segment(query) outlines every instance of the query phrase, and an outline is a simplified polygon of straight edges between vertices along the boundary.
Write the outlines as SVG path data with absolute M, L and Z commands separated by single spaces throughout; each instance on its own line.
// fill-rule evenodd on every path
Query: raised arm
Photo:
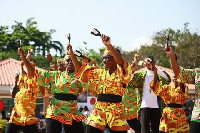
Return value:
M 170 56 L 170 60 L 172 69 L 176 77 L 178 76 L 178 72 L 179 68 L 178 64 L 176 60 L 175 54 L 171 46 L 169 49 L 171 50 L 167 51 L 168 47 L 166 45 L 165 50 L 166 54 Z
M 161 97 L 163 100 L 167 98 L 169 94 L 168 91 L 171 86 L 166 84 L 162 84 L 161 85 L 162 81 L 159 81 L 157 76 L 158 74 L 158 70 L 155 66 L 154 64 L 153 68 L 154 78 L 153 80 L 149 85 L 154 94 L 155 94 Z
M 155 66 L 154 64 L 153 68 L 154 67 L 153 71 L 154 69 L 153 73 L 154 71 L 154 76 L 152 89 L 154 90 L 157 82 L 157 68 Z
M 118 51 L 112 46 L 110 37 L 102 34 L 101 39 L 102 37 L 102 41 L 107 48 L 112 54 L 117 64 L 123 67 L 124 67 L 123 64 L 124 66 L 124 62 L 122 57 Z
M 53 71 L 57 71 L 57 68 L 55 63 L 53 63 L 51 54 L 49 54 L 48 53 L 47 58 L 50 63 L 50 66 Z
M 81 66 L 81 64 L 77 59 L 73 52 L 72 46 L 69 44 L 67 46 L 67 51 L 68 51 L 71 58 L 76 69 L 77 70 L 79 70 Z
M 26 58 L 25 54 L 24 56 L 24 51 L 20 48 L 18 48 L 18 53 L 20 56 L 20 57 L 24 63 L 27 69 L 27 75 L 29 76 L 33 76 L 34 74 L 34 70 L 36 69 L 34 69 Z
M 21 72 L 19 73 L 23 74 L 27 73 L 24 71 L 23 65 L 24 67 L 24 63 L 25 62 L 21 61 Z
M 136 71 L 137 67 L 137 60 L 139 56 L 140 55 L 135 54 L 134 59 L 132 62 L 131 67 L 131 74 L 132 74 Z
M 26 58 L 30 63 L 30 56 L 32 52 L 32 49 L 30 49 L 29 48 L 28 53 L 26 57 Z
M 15 81 L 12 93 L 12 98 L 15 98 L 16 92 L 17 94 L 18 85 L 17 85 L 19 78 L 19 74 L 16 74 L 15 77 Z

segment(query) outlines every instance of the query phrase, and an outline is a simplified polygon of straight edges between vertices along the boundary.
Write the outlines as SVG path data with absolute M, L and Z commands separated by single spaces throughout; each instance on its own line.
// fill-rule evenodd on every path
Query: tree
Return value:
M 0 31 L 1 34 L 0 37 L 1 50 L 4 51 L 2 50 L 6 49 L 6 51 L 12 51 L 12 50 L 16 51 L 18 47 L 16 43 L 17 38 L 18 39 L 21 39 L 22 43 L 22 47 L 25 49 L 33 48 L 34 54 L 40 54 L 42 48 L 42 55 L 45 56 L 52 48 L 56 50 L 56 52 L 59 51 L 62 56 L 63 51 L 63 47 L 61 43 L 58 41 L 56 41 L 52 40 L 51 35 L 56 31 L 52 29 L 48 32 L 43 32 L 38 29 L 36 21 L 33 21 L 34 18 L 29 18 L 31 19 L 28 19 L 25 26 L 20 22 L 15 21 L 16 24 L 11 26 L 12 30 L 11 34 L 8 30 L 8 26 L 1 26 Z
M 200 52 L 199 54 L 200 48 L 200 36 L 198 35 L 198 31 L 194 33 L 191 33 L 188 27 L 189 27 L 189 23 L 185 23 L 184 26 L 185 27 L 181 30 L 176 30 L 176 31 L 170 28 L 168 29 L 166 29 L 156 33 L 153 37 L 153 43 L 164 47 L 165 43 L 163 39 L 162 40 L 162 35 L 164 35 L 169 34 L 170 36 L 171 45 L 175 51 L 178 56 L 178 63 L 182 66 L 186 68 L 195 68 L 200 66 Z M 168 65 L 169 60 L 165 60 L 162 51 L 158 51 L 161 52 L 159 58 L 162 60 L 161 65 L 164 65 L 166 62 Z

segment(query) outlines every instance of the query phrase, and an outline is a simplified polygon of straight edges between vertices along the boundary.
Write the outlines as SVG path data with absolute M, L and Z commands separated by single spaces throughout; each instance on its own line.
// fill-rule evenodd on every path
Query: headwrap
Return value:
M 112 56 L 112 53 L 110 52 L 111 51 L 106 48 L 103 55 L 108 55 Z
M 64 59 L 62 57 L 61 59 L 57 59 L 57 64 L 64 64 Z
M 64 58 L 63 57 L 63 61 L 64 63 L 66 59 L 70 57 L 69 53 L 67 52 L 69 51 L 67 51 Z
M 138 65 L 142 65 L 143 66 L 148 62 L 152 62 L 152 59 L 150 58 L 146 58 L 142 61 L 139 61 Z

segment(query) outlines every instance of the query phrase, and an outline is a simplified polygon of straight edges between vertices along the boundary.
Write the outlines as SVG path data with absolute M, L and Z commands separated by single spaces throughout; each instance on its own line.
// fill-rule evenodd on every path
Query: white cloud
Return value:
M 145 36 L 141 36 L 143 37 L 140 37 L 133 42 L 130 46 L 128 50 L 131 51 L 135 49 L 139 49 L 141 45 L 148 44 L 146 45 L 151 45 L 153 41 L 151 38 Z

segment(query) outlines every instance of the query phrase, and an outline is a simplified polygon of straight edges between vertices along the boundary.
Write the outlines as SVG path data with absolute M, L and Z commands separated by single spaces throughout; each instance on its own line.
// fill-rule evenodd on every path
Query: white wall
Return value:
M 9 86 L 0 86 L 0 98 L 11 98 L 11 90 L 10 92 L 11 87 Z

